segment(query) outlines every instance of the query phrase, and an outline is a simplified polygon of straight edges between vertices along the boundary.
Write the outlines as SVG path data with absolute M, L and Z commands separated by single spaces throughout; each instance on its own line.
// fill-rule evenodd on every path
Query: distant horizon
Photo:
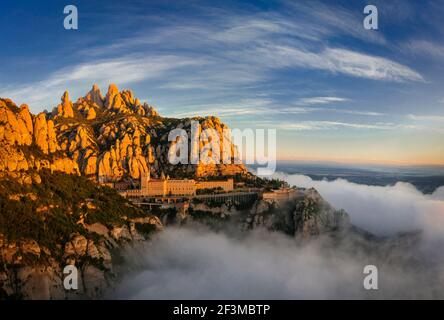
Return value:
M 335 165 L 334 164 L 340 165 L 361 166 L 374 166 L 391 167 L 389 166 L 396 167 L 428 167 L 432 168 L 437 167 L 444 169 L 444 162 L 440 163 L 407 163 L 392 161 L 394 162 L 384 162 L 370 161 L 366 162 L 365 160 L 361 161 L 345 160 L 338 159 L 336 160 L 314 159 L 302 159 L 294 158 L 292 159 L 277 159 L 278 164 L 283 162 L 287 162 L 303 164 Z

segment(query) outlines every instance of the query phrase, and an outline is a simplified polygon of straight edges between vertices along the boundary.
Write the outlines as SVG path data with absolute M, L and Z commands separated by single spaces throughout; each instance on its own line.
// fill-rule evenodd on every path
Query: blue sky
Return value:
M 379 30 L 364 30 L 362 23 L 366 1 L 308 1 L 73 1 L 79 11 L 79 30 L 66 31 L 63 27 L 65 1 L 2 1 L 0 13 L 0 37 L 3 45 L 0 54 L 0 96 L 12 98 L 17 103 L 28 103 L 34 113 L 55 107 L 66 88 L 74 99 L 85 94 L 95 82 L 105 91 L 109 83 L 134 90 L 135 95 L 155 106 L 164 116 L 216 115 L 233 127 L 274 128 L 278 129 L 278 155 L 280 159 L 329 160 L 360 162 L 444 163 L 444 22 L 444 1 L 371 1 L 379 10 Z

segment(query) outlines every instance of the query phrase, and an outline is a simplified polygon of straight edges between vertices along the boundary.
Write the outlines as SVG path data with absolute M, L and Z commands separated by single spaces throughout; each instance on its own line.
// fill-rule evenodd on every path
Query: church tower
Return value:
M 140 182 L 141 190 L 146 190 L 148 189 L 148 185 L 150 180 L 150 168 L 147 168 L 149 169 L 145 172 L 141 173 L 140 179 L 142 180 Z

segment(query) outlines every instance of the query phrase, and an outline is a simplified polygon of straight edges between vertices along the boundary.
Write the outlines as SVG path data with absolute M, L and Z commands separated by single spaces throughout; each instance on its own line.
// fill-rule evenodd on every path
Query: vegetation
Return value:
M 24 238 L 36 240 L 39 244 L 47 247 L 51 250 L 55 250 L 57 245 L 63 244 L 68 241 L 71 234 L 75 232 L 86 235 L 86 231 L 81 223 L 82 219 L 88 224 L 99 222 L 107 226 L 125 224 L 125 217 L 134 217 L 143 215 L 142 211 L 132 205 L 111 188 L 99 186 L 84 177 L 59 173 L 52 173 L 47 170 L 39 172 L 41 183 L 21 184 L 11 177 L 3 177 L 0 181 L 0 232 L 10 241 L 15 241 Z
M 157 206 L 153 208 L 151 212 L 158 217 L 167 224 L 172 224 L 176 221 L 177 213 L 178 213 L 176 208 L 165 208 L 157 207 Z
M 156 230 L 156 226 L 151 224 L 136 223 L 135 226 L 136 230 L 140 233 L 146 236 L 151 236 Z
M 234 207 L 235 205 L 236 210 L 241 211 L 246 210 L 250 210 L 253 206 L 255 203 L 257 199 L 257 197 L 253 197 L 247 201 L 237 202 L 239 201 L 234 202 Z
M 219 214 L 216 214 L 210 211 L 200 210 L 196 210 L 192 208 L 189 208 L 189 213 L 192 218 L 197 221 L 203 222 L 222 221 L 228 220 L 230 216 L 223 216 Z
M 196 192 L 197 195 L 205 195 L 212 194 L 221 193 L 225 190 L 221 187 L 216 187 L 218 188 L 210 188 L 198 189 Z
M 274 190 L 285 187 L 289 187 L 288 183 L 282 180 L 276 179 L 262 178 L 255 176 L 251 174 L 247 175 L 237 174 L 231 178 L 233 178 L 235 183 L 240 184 L 240 183 L 244 184 L 246 188 L 260 188 L 268 190 Z

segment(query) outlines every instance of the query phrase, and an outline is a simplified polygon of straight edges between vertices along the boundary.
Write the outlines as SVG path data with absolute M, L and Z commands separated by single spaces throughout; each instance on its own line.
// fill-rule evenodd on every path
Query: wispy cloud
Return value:
M 318 52 L 305 50 L 290 46 L 272 45 L 268 45 L 257 49 L 254 53 L 252 51 L 247 55 L 260 64 L 268 63 L 268 65 L 277 68 L 287 68 L 292 67 L 323 70 L 334 74 L 339 73 L 355 77 L 396 82 L 415 81 L 424 81 L 422 75 L 410 68 L 401 64 L 385 58 L 357 52 L 345 49 L 335 48 L 327 48 Z
M 323 27 L 328 36 L 332 37 L 342 35 L 350 36 L 362 41 L 370 42 L 382 45 L 386 45 L 387 41 L 382 33 L 369 32 L 362 27 L 362 21 L 363 17 L 362 12 L 356 10 L 352 11 L 335 3 L 334 5 L 319 1 L 313 0 L 309 1 L 288 1 L 287 4 L 291 8 L 297 13 L 302 12 L 308 21 L 309 20 Z
M 418 115 L 411 114 L 407 115 L 407 118 L 411 120 L 421 121 L 440 122 L 444 122 L 444 116 L 440 115 Z
M 367 123 L 361 122 L 335 121 L 324 120 L 314 121 L 309 120 L 307 121 L 258 121 L 255 123 L 258 127 L 275 128 L 287 131 L 326 131 L 351 129 L 354 130 L 369 130 L 373 131 L 375 130 L 382 131 L 413 130 L 428 132 L 444 133 L 444 128 L 437 126 L 416 125 L 408 124 L 401 124 L 390 122 L 373 122 Z
M 314 97 L 298 99 L 294 105 L 286 106 L 286 103 L 280 102 L 270 98 L 252 98 L 242 99 L 236 102 L 226 102 L 198 105 L 191 105 L 183 106 L 180 110 L 190 110 L 184 111 L 169 113 L 170 116 L 183 117 L 193 117 L 199 115 L 214 115 L 226 118 L 236 118 L 243 116 L 259 115 L 273 117 L 277 115 L 291 115 L 317 113 L 326 114 L 331 113 L 357 115 L 358 116 L 386 116 L 387 114 L 379 112 L 370 111 L 319 107 L 311 107 L 317 104 L 324 105 L 336 101 L 340 102 L 349 100 L 345 98 L 333 97 Z
M 439 58 L 443 58 L 444 56 L 444 45 L 438 43 L 420 39 L 415 39 L 417 40 L 412 40 L 406 43 L 403 47 L 408 50 L 412 53 L 416 55 L 430 56 L 432 57 Z
M 378 80 L 383 80 L 399 82 L 408 81 L 424 81 L 422 75 L 410 68 L 394 61 L 384 58 L 356 52 L 344 49 L 327 49 L 322 55 L 325 59 L 329 69 L 354 76 Z
M 332 40 L 343 36 L 378 45 L 387 44 L 382 33 L 362 31 L 362 12 L 357 13 L 345 8 L 312 1 L 284 2 L 285 11 L 249 12 L 237 10 L 220 11 L 217 15 L 202 11 L 202 17 L 187 20 L 172 18 L 152 25 L 140 27 L 140 20 L 137 28 L 105 44 L 76 51 L 84 61 L 65 66 L 36 82 L 0 85 L 0 94 L 21 102 L 28 102 L 35 109 L 55 103 L 62 92 L 67 89 L 73 90 L 72 96 L 84 94 L 93 82 L 106 87 L 111 81 L 121 85 L 153 80 L 152 90 L 159 89 L 170 94 L 180 91 L 192 93 L 197 105 L 203 104 L 198 99 L 201 94 L 217 96 L 225 89 L 229 94 L 245 97 L 242 92 L 254 89 L 258 92 L 275 81 L 280 81 L 280 73 L 288 73 L 297 70 L 312 70 L 314 76 L 327 74 L 333 77 L 345 76 L 362 79 L 392 82 L 424 81 L 424 77 L 414 69 L 385 57 L 359 52 L 354 48 L 337 47 Z M 287 101 L 283 103 L 270 102 L 267 106 L 258 106 L 242 101 L 233 107 L 204 109 L 227 115 L 230 110 L 235 115 L 247 114 L 252 110 L 272 110 L 283 113 L 306 113 L 326 110 L 304 107 L 346 102 L 347 98 L 332 96 L 314 96 L 300 99 L 296 105 Z M 329 109 L 329 111 L 347 114 L 377 116 L 382 114 L 370 111 Z M 218 102 L 212 105 L 223 105 Z
M 302 98 L 297 101 L 296 104 L 305 105 L 311 105 L 328 104 L 336 102 L 344 102 L 349 100 L 346 98 L 331 96 L 321 96 L 319 97 L 314 97 Z
M 330 109 L 332 111 L 340 113 L 355 115 L 370 116 L 385 116 L 388 114 L 386 113 L 370 111 L 353 110 L 343 109 Z M 324 109 L 323 109 L 325 111 L 329 109 Z
M 262 112 L 268 112 L 270 107 L 273 103 L 272 100 L 266 99 L 243 99 L 238 102 L 216 103 L 199 105 L 183 106 L 179 112 L 170 113 L 171 116 L 180 117 L 210 116 L 212 115 L 226 118 L 233 117 L 256 114 Z M 189 111 L 182 111 L 187 110 Z
M 378 123 L 374 124 L 360 123 L 340 122 L 334 121 L 301 121 L 299 122 L 295 122 L 277 123 L 278 128 L 282 130 L 301 131 L 324 130 L 337 130 L 343 128 L 359 129 L 382 130 L 390 130 L 394 129 L 394 123 Z
M 203 61 L 170 55 L 167 56 L 152 56 L 148 57 L 130 56 L 114 59 L 100 60 L 83 63 L 70 67 L 63 68 L 51 74 L 46 78 L 36 83 L 32 83 L 16 86 L 17 85 L 0 88 L 0 96 L 10 97 L 18 102 L 25 102 L 35 107 L 43 105 L 50 101 L 56 102 L 58 97 L 67 89 L 74 88 L 74 94 L 80 95 L 85 93 L 94 82 L 105 88 L 109 83 L 115 83 L 121 85 L 137 82 L 143 80 L 157 78 L 164 76 L 170 72 L 177 69 L 194 66 L 198 64 L 202 65 Z
M 192 20 L 185 23 L 175 21 L 170 24 L 164 24 L 117 41 L 105 46 L 86 49 L 83 53 L 99 55 L 132 50 L 151 50 L 185 52 L 193 55 L 200 59 L 206 59 L 214 62 L 213 66 L 223 66 L 235 75 L 234 70 L 241 70 L 241 76 L 228 77 L 233 81 L 239 78 L 245 78 L 250 81 L 259 80 L 269 77 L 270 70 L 286 68 L 321 70 L 334 74 L 339 74 L 368 79 L 398 82 L 411 81 L 423 81 L 423 75 L 407 66 L 387 58 L 367 54 L 344 48 L 338 48 L 330 44 L 328 40 L 343 35 L 383 45 L 386 41 L 381 33 L 369 32 L 362 28 L 362 12 L 357 13 L 338 6 L 331 6 L 315 1 L 303 1 L 295 3 L 287 3 L 289 9 L 286 14 L 269 13 L 265 14 L 252 14 L 237 12 L 222 12 L 219 18 L 211 17 L 211 21 Z M 202 83 L 212 83 L 211 81 L 195 81 L 196 85 L 173 82 L 170 84 L 173 89 L 201 87 Z M 206 76 L 218 74 L 220 70 L 207 65 L 208 72 Z M 250 80 L 242 70 L 251 71 L 254 75 Z

